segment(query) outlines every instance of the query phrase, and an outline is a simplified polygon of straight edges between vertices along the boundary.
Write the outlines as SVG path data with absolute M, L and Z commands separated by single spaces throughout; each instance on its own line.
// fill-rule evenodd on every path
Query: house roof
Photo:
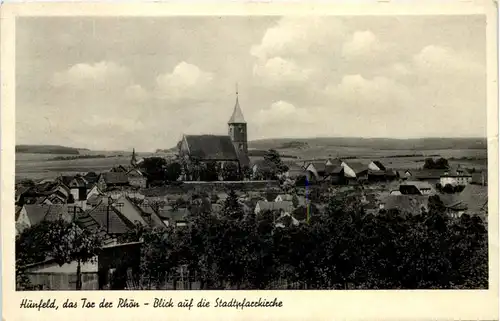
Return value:
M 22 195 L 26 193 L 32 189 L 32 187 L 28 186 L 19 186 L 21 187 L 16 188 L 15 192 L 15 196 L 16 200 L 18 198 Z
M 416 187 L 420 190 L 427 189 L 432 189 L 432 187 L 430 183 L 423 181 L 407 181 L 405 182 L 400 184 L 400 186 L 414 186 Z
M 332 165 L 331 166 L 327 166 L 327 172 L 330 174 L 341 174 L 343 170 L 344 170 L 342 166 Z
M 35 204 L 31 204 L 24 206 L 31 225 L 35 225 L 39 223 L 44 220 L 56 220 L 61 218 L 67 220 L 72 220 L 68 212 L 68 208 L 66 204 L 49 205 Z
M 240 107 L 239 102 L 238 96 L 236 96 L 236 102 L 234 108 L 233 113 L 230 119 L 229 118 L 228 124 L 242 123 L 246 123 L 245 119 L 244 119 L 242 111 Z
M 109 234 L 105 232 L 102 225 L 95 219 L 90 215 L 88 210 L 77 215 L 77 224 L 80 228 L 88 230 L 98 234 L 99 237 L 102 241 L 104 245 L 115 243 L 113 239 Z
M 126 172 L 106 172 L 102 174 L 106 184 L 124 184 L 128 183 L 128 178 Z
M 488 211 L 488 186 L 474 185 L 468 184 L 461 193 L 458 194 L 458 199 L 467 205 L 467 213 L 474 214 L 480 214 Z
M 386 170 L 386 167 L 378 160 L 376 160 L 372 162 L 381 170 L 384 171 Z
M 69 186 L 70 182 L 74 179 L 74 176 L 68 175 L 62 175 L 59 177 L 59 181 L 64 184 L 64 185 Z
M 127 219 L 116 209 L 112 206 L 101 203 L 87 213 L 92 217 L 101 227 L 113 234 L 121 234 L 126 232 L 134 227 L 134 224 Z M 109 222 L 108 219 L 108 213 L 109 215 Z
M 238 157 L 232 141 L 229 136 L 215 135 L 185 135 L 185 137 L 189 150 L 191 156 L 197 157 L 203 160 L 238 160 Z
M 349 162 L 343 162 L 349 167 L 357 174 L 361 173 L 361 172 L 369 170 L 368 169 L 368 165 L 361 162 L 351 161 L 347 161 Z
M 128 170 L 122 165 L 117 165 L 119 166 L 114 166 L 116 167 L 111 168 L 110 172 L 121 172 L 126 173 Z
M 263 201 L 258 201 L 256 206 L 260 207 L 260 211 L 264 211 L 269 210 L 274 211 L 278 211 L 282 210 L 286 212 L 290 212 L 293 211 L 293 203 L 290 201 L 269 202 Z
M 329 159 L 329 160 L 331 163 L 331 165 L 336 166 L 341 166 L 342 162 L 340 159 L 336 158 L 332 159 Z
M 438 179 L 444 174 L 445 170 L 435 169 L 422 169 L 420 170 L 414 171 L 413 176 L 417 178 L 418 179 Z
M 129 171 L 128 171 L 127 175 L 132 176 L 138 176 L 143 177 L 145 176 L 144 173 L 139 170 L 134 168 Z
M 298 225 L 300 224 L 298 220 L 293 217 L 292 215 L 288 214 L 281 216 L 275 220 L 275 224 L 283 226 Z
M 389 195 L 382 200 L 382 202 L 386 210 L 392 209 L 396 209 L 402 211 L 400 212 L 405 212 L 413 214 L 420 214 L 422 207 L 426 209 L 428 208 L 428 196 L 412 195 Z
M 76 176 L 70 181 L 69 185 L 66 186 L 70 187 L 85 187 L 89 184 L 88 183 L 83 177 Z

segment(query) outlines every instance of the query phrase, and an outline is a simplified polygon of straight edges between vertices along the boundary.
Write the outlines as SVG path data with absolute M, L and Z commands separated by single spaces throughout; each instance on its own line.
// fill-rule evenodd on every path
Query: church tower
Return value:
M 229 131 L 229 135 L 237 152 L 240 157 L 244 159 L 248 159 L 248 153 L 247 130 L 247 124 L 243 116 L 243 114 L 239 104 L 238 95 L 238 90 L 236 90 L 236 102 L 234 108 L 233 114 L 228 122 Z

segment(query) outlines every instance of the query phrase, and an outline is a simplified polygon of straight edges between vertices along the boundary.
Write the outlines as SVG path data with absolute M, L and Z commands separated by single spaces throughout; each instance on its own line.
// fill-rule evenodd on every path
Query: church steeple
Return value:
M 234 108 L 233 113 L 229 121 L 228 120 L 228 124 L 246 124 L 246 122 L 243 116 L 243 114 L 239 104 L 238 93 L 238 89 L 236 85 L 236 102 Z
M 136 156 L 135 152 L 135 148 L 133 148 L 133 150 L 131 158 L 131 163 L 132 167 L 135 167 L 137 164 Z
M 229 135 L 238 154 L 240 159 L 240 164 L 244 165 L 248 165 L 248 153 L 247 130 L 247 124 L 244 118 L 239 102 L 238 92 L 238 88 L 236 86 L 236 101 L 232 115 L 228 122 Z

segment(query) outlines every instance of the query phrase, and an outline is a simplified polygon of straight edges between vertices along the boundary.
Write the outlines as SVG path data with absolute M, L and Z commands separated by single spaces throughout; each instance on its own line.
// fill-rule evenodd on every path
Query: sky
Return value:
M 248 124 L 248 139 L 295 137 L 377 137 L 400 138 L 427 137 L 486 137 L 486 21 L 483 15 L 441 16 L 339 16 L 279 17 L 275 16 L 104 18 L 75 17 L 47 18 L 33 17 L 17 18 L 16 28 L 16 144 L 54 144 L 98 150 L 132 150 L 149 151 L 173 147 L 183 134 L 227 134 L 227 124 L 235 104 L 237 83 L 240 105 Z

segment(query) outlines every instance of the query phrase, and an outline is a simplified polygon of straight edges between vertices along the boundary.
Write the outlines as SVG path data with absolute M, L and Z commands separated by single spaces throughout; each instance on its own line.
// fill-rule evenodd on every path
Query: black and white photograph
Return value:
M 488 219 L 499 214 L 488 212 L 488 182 L 496 184 L 498 178 L 488 180 L 487 23 L 485 14 L 436 15 L 190 15 L 186 16 L 26 16 L 15 19 L 15 174 L 15 213 L 1 213 L 15 217 L 15 262 L 15 291 L 199 290 L 489 290 Z

